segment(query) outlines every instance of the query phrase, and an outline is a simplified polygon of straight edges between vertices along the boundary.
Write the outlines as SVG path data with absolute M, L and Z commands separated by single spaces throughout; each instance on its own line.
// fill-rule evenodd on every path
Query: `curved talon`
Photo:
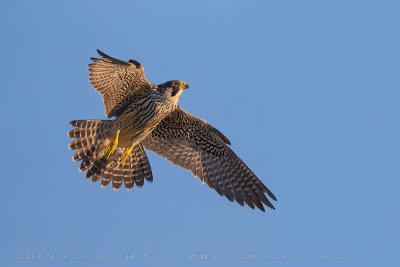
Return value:
M 120 130 L 119 131 L 118 129 L 117 134 L 113 141 L 110 143 L 105 151 L 105 154 L 107 154 L 107 157 L 105 158 L 109 159 L 109 158 L 114 152 L 118 145 L 118 141 Z
M 131 153 L 134 146 L 134 144 L 131 144 L 133 145 L 130 148 L 126 148 L 124 154 L 120 157 L 119 162 L 120 160 L 120 164 L 118 165 L 123 166 L 125 162 Z

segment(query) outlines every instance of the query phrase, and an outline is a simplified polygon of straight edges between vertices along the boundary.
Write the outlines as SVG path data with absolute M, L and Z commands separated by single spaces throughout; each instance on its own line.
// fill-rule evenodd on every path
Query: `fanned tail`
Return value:
M 153 179 L 151 168 L 146 154 L 143 148 L 142 144 L 135 145 L 129 157 L 123 165 L 118 164 L 117 160 L 125 150 L 121 148 L 117 148 L 112 156 L 108 160 L 104 152 L 104 140 L 109 137 L 109 132 L 112 126 L 112 120 L 77 120 L 71 121 L 71 125 L 76 128 L 68 132 L 68 136 L 76 139 L 72 141 L 68 147 L 72 150 L 77 150 L 71 159 L 74 161 L 82 161 L 79 167 L 80 172 L 86 171 L 86 178 L 91 178 L 92 182 L 98 182 L 101 178 L 101 186 L 105 187 L 112 182 L 113 189 L 117 190 L 124 184 L 127 189 L 131 190 L 135 183 L 138 187 L 142 187 L 145 179 L 151 183 Z
M 118 190 L 124 183 L 126 190 L 131 190 L 135 183 L 138 188 L 143 186 L 145 180 L 151 183 L 153 179 L 151 167 L 146 154 L 143 148 L 142 143 L 134 146 L 132 152 L 123 165 L 119 165 L 114 162 L 108 166 L 106 166 L 102 174 L 97 177 L 101 178 L 101 186 L 105 187 L 112 182 L 112 186 L 114 190 Z M 119 157 L 124 153 L 123 149 L 117 149 L 114 157 Z
M 69 144 L 68 148 L 72 150 L 77 150 L 71 159 L 74 161 L 82 161 L 79 167 L 79 171 L 84 171 L 94 163 L 94 158 L 96 150 L 101 145 L 102 141 L 106 138 L 110 128 L 111 128 L 113 121 L 109 120 L 76 120 L 69 123 L 76 128 L 68 132 L 68 136 L 75 139 Z

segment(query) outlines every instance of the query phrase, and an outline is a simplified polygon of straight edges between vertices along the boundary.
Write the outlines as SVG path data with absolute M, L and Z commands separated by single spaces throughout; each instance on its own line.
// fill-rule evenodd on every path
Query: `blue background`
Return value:
M 394 266 L 399 263 L 399 172 L 400 148 L 399 137 L 400 5 L 398 1 L 122 1 L 3 1 L 0 8 L 1 42 L 0 86 L 1 136 L 1 260 L 3 266 L 121 266 L 125 265 L 196 266 L 212 265 L 227 266 L 246 264 L 252 266 Z M 88 83 L 87 64 L 98 48 L 117 58 L 139 60 L 144 66 L 148 80 L 157 84 L 174 78 L 189 82 L 191 87 L 180 99 L 181 106 L 189 112 L 205 119 L 226 134 L 236 152 L 277 196 L 276 211 L 262 212 L 241 207 L 222 198 L 186 171 L 149 152 L 154 178 L 153 184 L 146 184 L 140 189 L 114 191 L 86 180 L 71 160 L 73 153 L 67 149 L 69 121 L 75 119 L 105 119 L 101 98 Z M 40 260 L 41 253 L 67 254 L 68 259 Z M 200 260 L 200 253 L 221 253 L 221 260 Z M 135 260 L 117 260 L 117 253 L 134 253 Z M 364 259 L 350 259 L 349 253 L 363 253 Z M 262 259 L 250 260 L 249 253 L 263 254 Z M 157 253 L 157 259 L 141 259 L 146 255 L 152 258 L 151 253 Z M 71 260 L 85 253 L 87 260 Z M 198 256 L 195 260 L 188 259 L 192 252 Z M 374 253 L 385 255 L 370 260 Z M 167 260 L 160 259 L 161 253 L 167 254 Z M 320 254 L 319 259 L 312 259 L 314 253 Z M 269 252 L 272 259 L 264 259 Z M 103 259 L 111 253 L 111 260 Z M 329 253 L 329 260 L 321 257 Z M 290 259 L 283 259 L 285 252 Z M 26 253 L 35 258 L 29 260 Z M 243 253 L 247 259 L 239 259 Z

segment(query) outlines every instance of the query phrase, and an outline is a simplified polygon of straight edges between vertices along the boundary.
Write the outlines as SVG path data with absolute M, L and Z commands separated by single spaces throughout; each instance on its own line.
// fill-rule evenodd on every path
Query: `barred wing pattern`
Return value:
M 143 66 L 137 61 L 132 59 L 128 62 L 113 58 L 105 54 L 99 50 L 97 50 L 98 54 L 102 56 L 102 59 L 92 58 L 93 63 L 88 65 L 89 67 L 89 79 L 93 88 L 103 96 L 103 100 L 106 116 L 110 118 L 119 114 L 124 108 L 129 96 L 135 93 L 145 93 L 153 86 L 145 77 Z
M 272 193 L 228 146 L 230 142 L 223 134 L 205 121 L 190 114 L 178 107 L 178 109 L 166 117 L 147 138 L 141 141 L 145 148 L 158 154 L 184 169 L 189 170 L 203 182 L 206 182 L 209 187 L 232 202 L 235 200 L 242 206 L 246 204 L 253 209 L 256 207 L 265 212 L 262 202 L 273 210 L 275 208 L 270 201 L 265 195 L 265 192 L 271 199 L 276 200 L 276 197 Z

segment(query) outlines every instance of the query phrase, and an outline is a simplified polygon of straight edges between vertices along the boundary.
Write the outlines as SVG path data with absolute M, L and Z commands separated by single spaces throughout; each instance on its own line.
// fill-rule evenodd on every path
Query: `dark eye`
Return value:
M 178 86 L 178 84 L 179 83 L 175 82 L 174 81 L 173 86 Z

